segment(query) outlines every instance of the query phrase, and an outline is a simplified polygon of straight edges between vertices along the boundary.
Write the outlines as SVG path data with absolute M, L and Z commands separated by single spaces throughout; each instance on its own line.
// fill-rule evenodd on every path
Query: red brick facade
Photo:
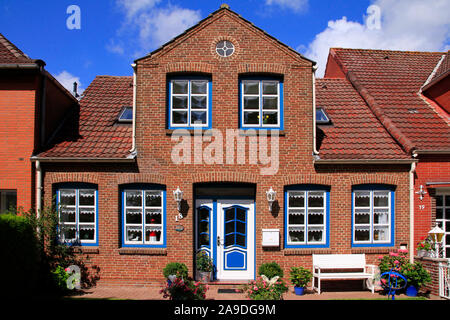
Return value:
M 57 182 L 88 182 L 98 186 L 99 243 L 97 247 L 84 247 L 91 263 L 100 267 L 100 283 L 118 283 L 147 284 L 162 279 L 162 270 L 168 262 L 184 262 L 189 268 L 190 275 L 194 275 L 194 221 L 195 209 L 194 186 L 203 183 L 248 183 L 256 188 L 255 207 L 256 226 L 255 249 L 256 271 L 263 262 L 277 261 L 288 275 L 291 266 L 298 265 L 311 268 L 312 253 L 366 253 L 368 263 L 375 263 L 378 256 L 404 244 L 409 246 L 409 164 L 314 164 L 313 151 L 313 63 L 261 31 L 229 10 L 220 10 L 149 56 L 137 60 L 136 162 L 111 164 L 105 163 L 43 163 L 45 201 L 50 204 Z M 283 78 L 284 92 L 284 129 L 279 136 L 279 171 L 274 175 L 261 175 L 262 164 L 250 164 L 248 157 L 245 164 L 175 164 L 171 159 L 172 148 L 177 144 L 171 137 L 172 130 L 167 130 L 167 83 L 172 74 L 208 74 L 212 80 L 212 127 L 221 131 L 225 138 L 226 129 L 239 129 L 239 76 L 251 74 L 277 75 Z M 328 248 L 284 249 L 284 187 L 298 184 L 324 185 L 330 188 L 330 239 Z M 123 248 L 121 241 L 121 187 L 131 183 L 163 184 L 166 189 L 167 248 Z M 352 248 L 352 186 L 361 184 L 382 184 L 395 186 L 395 246 Z M 261 246 L 263 227 L 280 229 L 280 247 L 267 249 Z M 220 58 L 214 51 L 215 43 L 226 38 L 235 44 L 236 52 L 230 58 Z M 183 220 L 176 222 L 177 206 L 172 193 L 178 186 L 183 192 L 183 198 L 189 207 Z M 278 209 L 269 212 L 266 191 L 271 187 L 277 192 Z M 182 232 L 174 230 L 179 225 L 185 227 Z M 246 136 L 246 146 L 252 137 Z M 235 147 L 235 154 L 243 151 Z M 209 142 L 204 142 L 203 147 L 209 146 Z

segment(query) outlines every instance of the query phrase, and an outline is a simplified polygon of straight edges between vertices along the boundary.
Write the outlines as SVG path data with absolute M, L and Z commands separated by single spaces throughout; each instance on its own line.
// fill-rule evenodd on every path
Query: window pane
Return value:
M 303 225 L 305 222 L 304 214 L 293 214 L 294 210 L 289 210 L 288 223 L 290 224 Z
M 67 222 L 71 222 L 75 223 L 76 221 L 75 208 L 70 208 L 64 207 L 60 209 L 60 220 L 62 223 Z
M 380 192 L 375 191 L 374 194 L 374 206 L 377 207 L 387 207 L 389 204 L 389 192 L 382 191 Z
M 187 124 L 187 111 L 173 111 L 172 116 L 172 122 L 175 124 Z
M 259 112 L 244 112 L 244 124 L 254 124 L 258 125 L 259 123 Z
M 194 94 L 206 94 L 207 92 L 207 81 L 192 81 L 191 84 L 191 93 Z
M 145 212 L 145 223 L 148 224 L 161 224 L 162 222 L 162 218 L 161 209 L 146 209 Z
M 207 122 L 207 112 L 205 111 L 192 111 L 191 114 L 191 124 L 206 124 Z
M 308 231 L 308 242 L 322 242 L 323 240 L 323 230 L 310 230 L 312 231 Z
M 141 207 L 142 205 L 142 192 L 140 191 L 127 191 L 126 194 L 126 206 L 129 207 Z
M 272 125 L 278 124 L 278 112 L 263 112 L 263 124 Z
M 198 232 L 201 233 L 209 233 L 209 222 L 205 221 L 201 221 L 200 223 L 199 221 Z
M 207 107 L 207 97 L 205 96 L 191 96 L 191 108 L 196 109 L 206 109 Z
M 304 207 L 305 205 L 304 196 L 305 198 L 305 193 L 303 192 L 289 192 L 289 207 Z
M 79 190 L 79 205 L 82 206 L 94 206 L 95 204 L 95 191 L 93 190 Z
M 172 99 L 172 108 L 175 109 L 187 109 L 188 107 L 188 97 L 186 96 L 173 96 Z
M 263 97 L 263 109 L 278 109 L 278 98 L 276 97 Z
M 378 227 L 374 227 L 374 241 L 386 241 L 389 239 L 388 228 L 389 227 L 380 227 L 376 226 Z
M 436 219 L 443 219 L 443 209 L 441 208 L 437 208 L 436 211 Z
M 298 230 L 290 230 L 288 235 L 289 237 L 289 241 L 292 242 L 305 242 L 304 231 Z
M 241 221 L 245 223 L 246 221 L 246 210 L 240 208 L 236 208 L 236 219 Z
M 235 234 L 233 233 L 229 235 L 226 235 L 225 238 L 225 247 L 231 246 L 235 244 Z
M 209 212 L 211 211 L 205 208 L 202 208 L 198 210 L 198 219 L 200 220 L 204 220 L 209 221 Z
M 308 224 L 323 224 L 324 222 L 324 216 L 322 212 L 322 214 L 318 214 L 318 212 L 310 211 L 310 213 L 308 215 Z
M 188 92 L 188 81 L 186 80 L 175 80 L 171 83 L 173 83 L 173 87 L 172 88 L 173 92 L 171 93 L 176 94 L 187 94 Z
M 369 224 L 370 222 L 370 213 L 366 214 L 355 214 L 355 224 Z
M 10 210 L 14 211 L 16 209 L 17 205 L 17 191 L 7 190 L 4 190 L 0 191 L 0 214 L 8 212 Z
M 209 235 L 207 234 L 200 234 L 199 239 L 199 245 L 202 246 L 209 246 Z
M 274 94 L 274 95 L 278 94 L 278 82 L 276 81 L 263 81 L 263 94 Z
M 94 240 L 95 238 L 95 226 L 93 225 L 88 225 L 86 226 L 80 226 L 80 240 Z
M 142 211 L 139 209 L 126 209 L 126 223 L 129 224 L 142 224 Z
M 236 244 L 240 246 L 245 247 L 246 245 L 246 236 L 244 235 L 236 234 Z
M 235 231 L 235 222 L 233 221 L 229 222 L 228 221 L 225 225 L 225 234 L 227 234 L 234 233 Z
M 62 226 L 61 231 L 63 240 L 66 241 L 76 240 L 76 226 Z
M 388 209 L 385 209 L 383 213 L 383 211 L 375 211 L 374 218 L 374 224 L 388 224 L 389 222 L 389 214 Z
M 145 206 L 150 207 L 160 207 L 161 205 L 161 191 L 145 191 Z
M 369 207 L 370 205 L 370 192 L 355 192 L 355 207 Z
M 89 209 L 84 208 L 80 208 L 79 211 L 79 222 L 84 223 L 95 222 L 95 209 L 93 208 L 87 208 Z
M 355 232 L 355 241 L 369 241 L 370 239 L 370 234 L 369 227 L 361 227 L 357 226 Z
M 161 229 L 158 227 L 146 227 L 145 232 L 145 242 L 148 243 L 156 243 L 160 241 L 161 239 Z
M 324 196 L 323 192 L 309 192 L 308 195 L 308 207 L 324 207 Z
M 259 81 L 245 81 L 244 83 L 243 81 L 244 90 L 244 94 L 259 94 Z
M 61 190 L 60 193 L 60 205 L 65 206 L 75 206 L 76 202 L 76 191 L 74 190 Z
M 127 236 L 127 240 L 130 241 L 142 241 L 142 229 L 139 227 L 127 227 L 126 230 Z
M 244 109 L 247 110 L 255 110 L 253 109 L 259 110 L 259 97 L 244 97 Z
M 443 196 L 441 195 L 437 196 L 436 197 L 436 206 L 443 206 Z
M 236 223 L 236 232 L 243 234 L 246 234 L 246 224 L 238 221 Z

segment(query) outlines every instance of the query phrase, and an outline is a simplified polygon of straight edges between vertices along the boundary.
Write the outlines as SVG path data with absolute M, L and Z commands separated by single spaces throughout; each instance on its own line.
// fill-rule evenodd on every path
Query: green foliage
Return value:
M 290 280 L 294 286 L 299 287 L 306 287 L 309 282 L 312 278 L 312 272 L 302 267 L 292 267 L 290 273 Z
M 245 292 L 248 298 L 254 300 L 280 300 L 283 298 L 283 294 L 288 290 L 288 287 L 281 278 L 272 283 L 267 281 L 261 277 L 255 281 L 251 281 L 246 285 L 242 287 L 243 292 Z
M 258 272 L 260 276 L 264 275 L 270 279 L 276 276 L 278 276 L 283 279 L 284 273 L 281 267 L 275 262 L 271 262 L 269 263 L 265 263 L 260 266 Z
M 208 287 L 202 283 L 193 281 L 191 278 L 182 279 L 183 278 L 177 278 L 169 284 L 167 282 L 166 287 L 160 290 L 160 294 L 163 294 L 163 298 L 168 298 L 171 300 L 203 300 L 206 298 L 206 294 Z
M 69 275 L 63 267 L 59 266 L 56 269 L 50 273 L 52 273 L 53 280 L 55 284 L 56 288 L 56 290 L 60 291 L 62 293 L 68 290 L 67 287 L 67 280 L 69 277 Z
M 40 258 L 38 245 L 33 227 L 25 217 L 8 214 L 1 214 L 0 219 L 0 282 L 4 291 L 11 295 L 28 295 L 32 290 L 36 289 L 36 282 L 39 275 L 39 268 Z
M 187 279 L 188 277 L 188 270 L 187 266 L 183 263 L 175 262 L 171 262 L 167 264 L 163 270 L 163 274 L 166 279 L 171 275 L 175 275 L 178 277 L 176 278 Z
M 423 237 L 422 239 L 423 240 L 419 242 L 417 246 L 417 250 L 433 251 L 435 250 L 434 245 L 434 243 L 430 236 L 426 237 L 427 238 Z
M 213 271 L 214 266 L 212 260 L 208 254 L 204 251 L 201 251 L 197 253 L 196 260 L 196 266 L 197 270 L 205 272 L 209 272 Z

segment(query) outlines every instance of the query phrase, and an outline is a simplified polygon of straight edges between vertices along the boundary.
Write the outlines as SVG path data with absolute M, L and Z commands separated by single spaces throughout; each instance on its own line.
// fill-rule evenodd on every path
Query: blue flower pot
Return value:
M 294 289 L 296 295 L 304 295 L 304 289 L 306 288 L 302 287 L 299 287 L 295 286 Z
M 406 295 L 412 297 L 416 297 L 418 292 L 418 289 L 416 287 L 412 286 L 408 286 L 406 290 Z

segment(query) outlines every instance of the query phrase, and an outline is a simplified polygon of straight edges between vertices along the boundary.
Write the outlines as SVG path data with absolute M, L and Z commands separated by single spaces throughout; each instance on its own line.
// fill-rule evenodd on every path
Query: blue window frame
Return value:
M 361 185 L 353 187 L 352 198 L 352 247 L 380 246 L 394 246 L 394 225 L 395 193 L 393 187 L 382 185 Z
M 207 77 L 195 76 L 187 77 L 173 77 L 169 80 L 168 87 L 168 129 L 193 129 L 198 128 L 207 129 L 211 128 L 212 120 L 212 84 L 211 79 Z
M 122 189 L 122 247 L 166 247 L 166 221 L 165 202 L 166 196 L 165 189 L 159 186 L 150 186 L 130 185 Z
M 58 186 L 56 192 L 57 196 L 56 202 L 58 210 L 59 222 L 59 241 L 68 244 L 79 244 L 85 246 L 94 246 L 98 245 L 98 191 L 96 186 L 84 184 L 63 184 Z
M 211 249 L 211 208 L 207 206 L 203 205 L 197 208 L 197 224 L 198 240 L 197 249 L 199 250 L 204 248 Z M 209 255 L 209 251 L 205 251 L 208 253 Z
M 237 246 L 238 247 L 247 248 L 247 213 L 248 209 L 237 205 L 225 208 L 224 216 L 224 245 L 225 249 L 229 247 Z
M 274 78 L 242 78 L 239 83 L 240 99 L 240 129 L 274 129 L 283 130 L 283 83 L 280 79 Z
M 325 247 L 329 247 L 329 188 L 324 186 L 316 185 L 300 185 L 285 187 L 285 248 L 309 248 L 313 247 L 318 248 Z

